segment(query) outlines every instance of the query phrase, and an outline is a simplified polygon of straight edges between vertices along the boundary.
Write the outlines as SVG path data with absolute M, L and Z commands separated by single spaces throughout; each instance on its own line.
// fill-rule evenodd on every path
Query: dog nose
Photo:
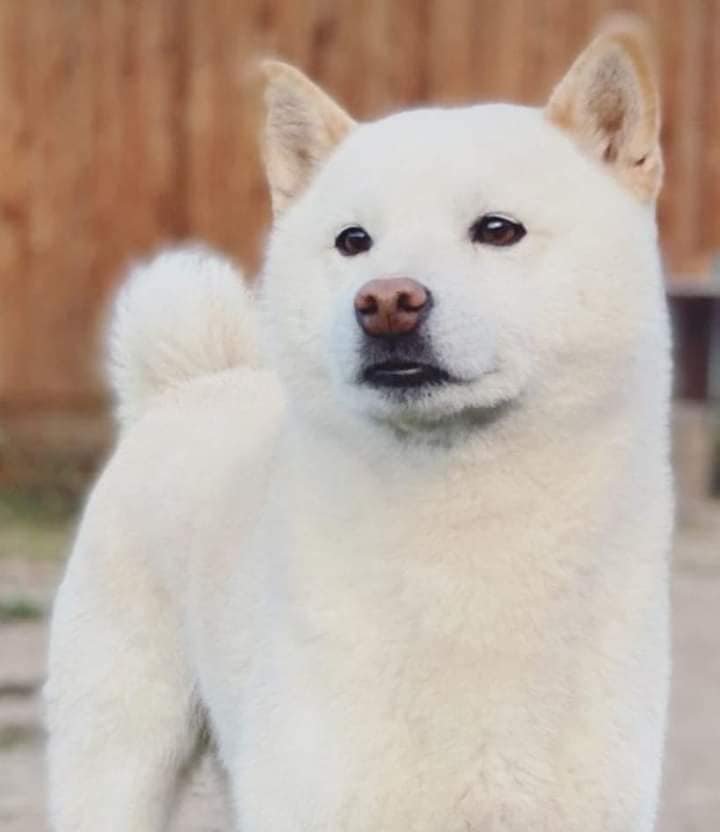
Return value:
M 363 331 L 370 336 L 391 336 L 409 334 L 416 330 L 429 311 L 432 304 L 432 297 L 430 291 L 416 281 L 409 278 L 383 278 L 369 281 L 356 294 L 354 303 L 356 318 Z

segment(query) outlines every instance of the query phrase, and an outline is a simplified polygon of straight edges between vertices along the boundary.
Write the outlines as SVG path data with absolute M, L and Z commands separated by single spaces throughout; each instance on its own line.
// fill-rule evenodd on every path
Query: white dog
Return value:
M 266 162 L 275 215 L 257 308 L 232 265 L 201 248 L 169 253 L 138 269 L 119 298 L 112 340 L 113 373 L 123 427 L 120 444 L 91 496 L 54 612 L 47 692 L 52 825 L 58 832 L 154 832 L 165 828 L 182 778 L 207 730 L 214 738 L 230 786 L 239 830 L 257 832 L 648 832 L 655 818 L 668 686 L 668 555 L 672 510 L 668 454 L 669 338 L 658 255 L 654 203 L 662 178 L 658 98 L 643 34 L 628 22 L 603 29 L 540 110 L 499 104 L 409 111 L 360 126 L 298 71 L 279 63 L 268 64 Z

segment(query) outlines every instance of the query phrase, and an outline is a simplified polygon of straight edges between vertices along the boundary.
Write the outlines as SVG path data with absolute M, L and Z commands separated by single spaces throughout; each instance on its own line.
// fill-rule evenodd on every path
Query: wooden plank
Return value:
M 82 98 L 75 95 L 83 55 L 76 41 L 78 3 L 69 3 L 60 13 L 43 0 L 23 8 L 22 24 L 25 47 L 19 71 L 22 75 L 22 116 L 27 143 L 23 171 L 25 194 L 20 210 L 24 217 L 24 254 L 17 266 L 21 282 L 15 282 L 2 311 L 15 324 L 13 342 L 3 378 L 3 393 L 9 396 L 43 394 L 49 397 L 71 391 L 85 368 L 77 368 L 74 360 L 77 339 L 69 333 L 68 316 L 72 319 L 78 282 L 86 272 L 87 262 L 72 257 L 87 245 L 88 194 L 81 166 L 87 159 L 86 107 Z M 3 280 L 13 281 L 12 275 L 3 274 Z
M 558 0 L 554 3 L 543 2 L 529 5 L 523 27 L 530 36 L 525 38 L 525 56 L 522 75 L 518 86 L 523 92 L 524 103 L 543 106 L 553 87 L 568 69 L 575 55 L 569 53 L 568 34 L 566 26 L 572 12 L 572 7 L 578 5 L 570 0 Z
M 671 271 L 679 273 L 692 273 L 697 269 L 700 215 L 701 144 L 701 137 L 698 128 L 702 100 L 703 34 L 706 24 L 704 3 L 700 2 L 680 6 L 673 0 L 663 0 L 660 17 L 663 54 L 663 85 L 666 116 L 663 129 L 663 140 L 666 151 L 666 182 L 660 212 L 666 254 Z
M 700 198 L 701 228 L 699 247 L 702 253 L 710 259 L 720 257 L 720 2 L 714 1 L 707 4 L 707 15 L 704 38 L 704 67 L 702 87 L 702 112 L 700 123 L 695 127 L 700 132 L 702 168 L 700 175 Z
M 16 372 L 18 349 L 23 343 L 23 331 L 35 323 L 27 304 L 24 283 L 26 278 L 28 255 L 28 205 L 30 185 L 29 169 L 30 165 L 32 133 L 25 105 L 29 48 L 26 17 L 19 4 L 0 3 L 0 183 L 0 293 L 2 300 L 0 307 L 0 391 L 12 390 Z
M 187 86 L 184 107 L 184 131 L 187 150 L 186 203 L 188 226 L 193 237 L 205 240 L 238 257 L 252 268 L 256 264 L 260 236 L 269 219 L 269 203 L 266 188 L 261 176 L 258 143 L 259 132 L 257 91 L 249 73 L 261 54 L 276 51 L 274 37 L 282 8 L 276 3 L 214 0 L 211 4 L 187 3 Z

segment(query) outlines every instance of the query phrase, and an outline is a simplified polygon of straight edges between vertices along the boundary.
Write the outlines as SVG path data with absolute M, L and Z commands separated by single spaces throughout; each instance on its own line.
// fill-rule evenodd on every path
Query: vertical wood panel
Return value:
M 203 4 L 188 0 L 186 25 L 187 95 L 183 102 L 185 140 L 187 144 L 187 171 L 186 209 L 189 230 L 192 235 L 218 246 L 243 259 L 253 259 L 255 242 L 268 218 L 268 199 L 260 180 L 256 110 L 250 97 L 247 70 L 249 62 L 270 39 L 267 34 L 278 25 L 279 4 L 261 0 L 239 3 L 235 0 L 216 0 Z
M 702 117 L 699 128 L 702 145 L 701 197 L 702 232 L 699 244 L 700 250 L 708 256 L 713 252 L 720 256 L 720 2 L 709 2 L 708 7 L 705 34 L 705 60 L 702 99 L 703 108 Z
M 28 313 L 25 281 L 28 256 L 28 208 L 30 185 L 31 131 L 26 114 L 26 100 L 28 53 L 27 19 L 18 4 L 0 3 L 0 183 L 0 300 L 0 389 L 5 394 L 12 390 L 12 381 L 18 361 L 18 347 L 22 348 L 24 328 L 35 325 L 33 317 Z
M 663 88 L 665 92 L 666 112 L 664 135 L 667 148 L 666 189 L 661 215 L 665 232 L 666 252 L 670 266 L 673 270 L 693 271 L 701 254 L 697 247 L 699 233 L 701 169 L 701 137 L 699 129 L 703 96 L 703 35 L 705 27 L 705 2 L 692 3 L 692 13 L 678 14 L 676 0 L 664 0 L 661 10 L 664 62 Z

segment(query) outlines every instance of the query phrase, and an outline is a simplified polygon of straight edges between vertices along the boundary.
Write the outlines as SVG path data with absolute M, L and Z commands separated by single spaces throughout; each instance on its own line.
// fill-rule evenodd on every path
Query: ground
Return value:
M 720 627 L 720 502 L 706 496 L 710 453 L 710 413 L 685 406 L 676 412 L 676 466 L 680 500 L 673 583 L 674 680 L 662 807 L 658 832 L 713 832 L 720 827 Z M 46 615 L 72 532 L 62 498 L 57 506 L 46 497 L 33 499 L 8 493 L 0 502 L 0 826 L 6 832 L 40 832 L 45 829 L 43 738 L 38 693 L 43 680 L 46 645 Z M 210 766 L 206 764 L 192 783 L 174 828 L 177 832 L 218 832 L 231 828 Z

